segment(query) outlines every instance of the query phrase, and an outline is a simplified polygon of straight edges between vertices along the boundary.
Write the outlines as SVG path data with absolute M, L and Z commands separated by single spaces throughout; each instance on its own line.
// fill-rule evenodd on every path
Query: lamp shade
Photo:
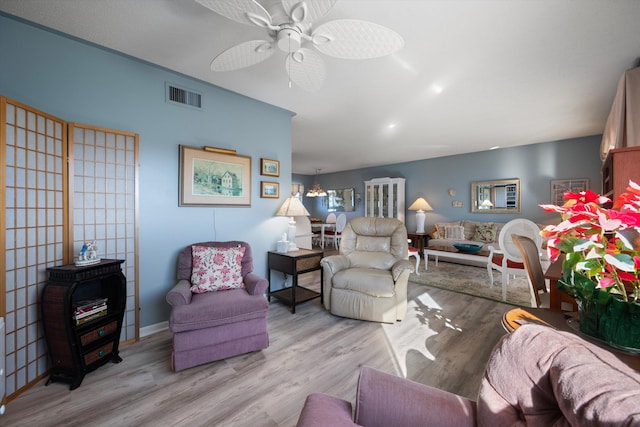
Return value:
M 485 199 L 481 204 L 480 206 L 483 207 L 487 208 L 492 207 L 494 206 L 492 202 L 488 199 Z
M 421 197 L 421 198 L 416 199 L 413 204 L 410 205 L 408 209 L 410 210 L 423 211 L 430 211 L 434 210 L 432 208 L 425 199 Z
M 277 212 L 275 216 L 286 216 L 290 217 L 287 233 L 287 239 L 289 242 L 288 250 L 297 250 L 297 247 L 294 242 L 296 235 L 296 223 L 294 217 L 297 216 L 309 216 L 310 214 L 296 196 L 291 196 L 286 199 Z
M 298 198 L 294 196 L 291 196 L 286 199 L 277 212 L 275 216 L 287 216 L 291 217 L 300 216 L 309 216 L 310 214 L 303 205 Z

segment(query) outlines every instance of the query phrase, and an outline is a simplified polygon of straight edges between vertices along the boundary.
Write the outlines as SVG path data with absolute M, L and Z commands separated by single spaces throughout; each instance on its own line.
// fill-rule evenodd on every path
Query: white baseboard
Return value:
M 168 329 L 168 321 L 164 321 L 159 323 L 140 328 L 139 333 L 140 338 L 142 338 L 160 332 L 164 331 Z

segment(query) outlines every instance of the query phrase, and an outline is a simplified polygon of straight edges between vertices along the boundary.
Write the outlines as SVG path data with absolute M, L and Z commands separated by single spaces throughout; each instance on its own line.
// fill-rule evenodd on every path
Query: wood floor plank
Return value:
M 270 346 L 263 351 L 242 355 L 175 373 L 170 370 L 171 336 L 166 330 L 121 348 L 122 363 L 106 365 L 87 375 L 79 389 L 69 392 L 67 384 L 55 383 L 45 387 L 42 381 L 8 404 L 6 413 L 0 420 L 0 424 L 14 426 L 147 426 L 191 426 L 195 425 L 224 426 L 294 426 L 307 394 L 314 392 L 325 392 L 354 402 L 359 367 L 366 365 L 475 399 L 489 352 L 504 333 L 500 323 L 502 314 L 513 306 L 410 283 L 408 312 L 404 321 L 396 324 L 382 324 L 332 316 L 322 308 L 318 299 L 299 305 L 294 314 L 278 302 L 271 301 L 268 322 Z M 306 286 L 319 286 L 319 275 L 307 275 Z

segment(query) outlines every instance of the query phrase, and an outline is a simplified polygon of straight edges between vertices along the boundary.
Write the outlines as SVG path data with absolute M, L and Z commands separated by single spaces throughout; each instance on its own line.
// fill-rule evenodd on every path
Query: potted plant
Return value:
M 561 213 L 562 220 L 561 224 L 548 226 L 540 233 L 548 239 L 548 254 L 552 262 L 562 257 L 563 261 L 562 277 L 558 283 L 558 289 L 575 298 L 580 312 L 580 331 L 621 348 L 640 351 L 640 186 L 631 180 L 626 192 L 618 197 L 611 208 L 603 207 L 612 201 L 589 190 L 578 193 L 566 192 L 564 205 L 540 205 L 545 211 Z

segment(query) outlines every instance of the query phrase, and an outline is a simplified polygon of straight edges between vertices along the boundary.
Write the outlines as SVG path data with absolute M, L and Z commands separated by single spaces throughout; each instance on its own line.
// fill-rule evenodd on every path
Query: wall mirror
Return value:
M 355 207 L 354 202 L 354 197 L 355 193 L 353 188 L 346 188 L 348 189 L 327 190 L 328 211 L 333 212 L 340 211 L 346 212 L 350 212 L 354 211 Z
M 510 179 L 506 180 L 484 181 L 471 183 L 471 200 L 472 212 L 479 213 L 520 213 L 520 179 Z

